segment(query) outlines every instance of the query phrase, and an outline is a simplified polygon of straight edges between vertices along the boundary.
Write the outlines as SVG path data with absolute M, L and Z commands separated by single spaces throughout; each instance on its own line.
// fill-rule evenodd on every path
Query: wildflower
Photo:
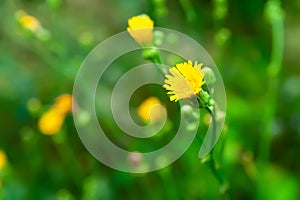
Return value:
M 29 15 L 25 12 L 21 10 L 20 10 L 16 12 L 16 16 L 19 22 L 22 27 L 29 30 L 33 32 L 37 32 L 38 31 L 42 28 L 40 22 L 34 17 Z
M 56 98 L 55 105 L 54 103 L 54 108 L 56 111 L 61 113 L 62 114 L 66 114 L 70 112 L 71 112 L 72 108 L 72 96 L 68 94 L 63 94 Z
M 150 18 L 150 17 L 144 14 L 142 14 L 144 15 L 134 16 L 128 20 L 128 26 L 127 30 L 132 37 L 133 39 L 134 37 L 135 41 L 142 45 L 146 43 L 148 43 L 152 41 L 153 33 L 153 29 L 154 23 Z
M 39 129 L 43 134 L 48 135 L 52 135 L 57 133 L 61 128 L 65 118 L 68 113 L 71 112 L 72 108 L 72 96 L 68 94 L 63 94 L 56 98 L 56 100 L 53 106 L 46 112 L 45 112 L 39 120 L 38 125 Z
M 177 64 L 176 63 L 176 67 L 173 67 L 169 69 L 170 74 L 172 75 L 168 74 L 167 73 L 165 83 L 163 86 L 166 90 L 170 91 L 166 94 L 170 94 L 173 96 L 170 96 L 170 101 L 174 101 L 173 100 L 177 101 L 181 99 L 190 98 L 197 95 L 201 90 L 202 85 L 206 82 L 202 79 L 204 78 L 204 74 L 201 69 L 202 63 L 198 65 L 197 61 L 196 61 L 193 67 L 191 60 L 187 61 L 189 62 L 185 62 Z
M 43 134 L 48 135 L 53 135 L 57 133 L 61 128 L 64 121 L 65 115 L 60 113 L 56 109 L 52 108 L 42 115 L 43 116 L 39 119 L 38 124 L 39 129 Z
M 164 112 L 162 109 L 162 107 L 157 106 L 162 104 L 161 103 L 156 97 L 149 97 L 149 98 L 142 102 L 142 103 L 138 108 L 138 114 L 141 119 L 146 122 L 150 122 L 151 120 L 156 121 L 157 121 L 163 118 Z
M 18 10 L 15 15 L 18 23 L 22 29 L 27 34 L 26 32 L 28 32 L 32 35 L 36 36 L 39 40 L 44 41 L 46 41 L 50 39 L 51 37 L 51 33 L 46 29 L 42 26 L 38 19 L 33 16 L 29 15 L 24 11 L 22 10 Z
M 6 166 L 7 162 L 7 158 L 6 153 L 2 150 L 0 150 L 0 171 L 2 169 Z

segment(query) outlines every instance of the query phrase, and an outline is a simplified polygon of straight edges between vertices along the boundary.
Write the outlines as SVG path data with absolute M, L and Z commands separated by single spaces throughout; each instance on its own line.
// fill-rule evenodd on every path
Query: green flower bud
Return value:
M 204 74 L 204 79 L 207 85 L 213 84 L 216 80 L 215 74 L 214 73 L 212 69 L 207 67 L 204 67 L 202 70 L 202 71 Z
M 151 48 L 144 48 L 143 51 L 143 55 L 144 59 L 152 60 L 154 58 L 158 56 L 159 56 L 159 50 L 157 48 L 153 47 Z
M 214 104 L 210 94 L 206 91 L 202 89 L 199 94 L 198 97 L 200 105 L 200 107 L 206 107 L 211 108 L 213 105 Z

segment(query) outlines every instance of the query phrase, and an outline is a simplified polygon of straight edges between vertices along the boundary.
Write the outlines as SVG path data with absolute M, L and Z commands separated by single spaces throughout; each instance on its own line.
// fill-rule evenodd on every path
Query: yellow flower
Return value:
M 56 111 L 61 113 L 62 114 L 66 114 L 70 112 L 71 112 L 72 108 L 72 96 L 68 94 L 63 94 L 56 98 L 56 99 L 55 103 L 53 107 Z
M 149 98 L 142 102 L 142 103 L 138 108 L 138 114 L 140 118 L 146 122 L 150 122 L 152 116 L 152 120 L 154 121 L 157 121 L 163 118 L 164 114 L 164 112 L 162 108 L 156 105 L 161 105 L 161 103 L 158 98 L 154 97 L 149 97 Z M 150 113 L 151 113 L 151 117 L 150 117 Z
M 57 111 L 56 109 L 52 108 L 42 115 L 42 116 L 39 120 L 38 125 L 39 129 L 43 134 L 48 135 L 53 135 L 57 133 L 61 128 L 62 125 L 64 121 L 65 115 Z
M 33 32 L 39 31 L 41 29 L 41 25 L 39 21 L 34 17 L 29 15 L 25 12 L 21 10 L 20 10 L 16 12 L 16 16 L 19 22 L 22 27 L 29 30 Z
M 20 20 L 21 23 L 23 27 L 28 29 L 34 32 L 35 31 L 36 31 L 40 28 L 40 24 L 38 20 L 35 17 L 27 15 L 25 16 L 23 16 Z
M 0 171 L 2 169 L 6 166 L 7 162 L 7 158 L 6 153 L 2 150 L 0 150 Z
M 166 78 L 165 83 L 163 86 L 166 90 L 170 91 L 166 94 L 170 94 L 173 96 L 170 96 L 170 101 L 174 101 L 172 100 L 178 101 L 178 100 L 192 97 L 198 94 L 201 90 L 202 85 L 206 82 L 202 79 L 204 78 L 204 74 L 201 70 L 202 63 L 198 64 L 196 60 L 194 67 L 189 59 L 189 61 L 187 62 L 176 64 L 176 67 L 169 68 L 169 73 L 170 71 L 171 75 L 166 75 Z
M 137 16 L 134 16 L 128 20 L 128 26 L 127 30 L 132 37 L 141 45 L 152 41 L 153 33 L 153 29 L 154 23 L 150 18 L 149 16 L 145 15 L 141 15 Z
M 44 113 L 39 120 L 38 125 L 39 129 L 43 134 L 48 135 L 52 135 L 56 133 L 60 130 L 65 118 L 66 114 L 68 114 L 72 109 L 72 96 L 68 94 L 62 94 L 56 98 L 55 104 L 53 105 L 51 109 Z

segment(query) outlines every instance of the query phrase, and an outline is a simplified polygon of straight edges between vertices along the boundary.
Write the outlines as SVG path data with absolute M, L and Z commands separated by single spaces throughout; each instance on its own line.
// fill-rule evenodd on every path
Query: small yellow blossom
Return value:
M 48 135 L 53 135 L 57 133 L 61 128 L 62 125 L 64 121 L 65 116 L 66 115 L 62 114 L 55 109 L 52 108 L 42 115 L 42 116 L 39 120 L 38 125 L 39 129 L 43 134 Z
M 181 99 L 190 98 L 198 94 L 201 90 L 202 85 L 206 82 L 202 79 L 204 78 L 204 74 L 201 69 L 202 63 L 198 64 L 196 60 L 194 67 L 189 59 L 188 63 L 187 61 L 182 63 L 176 64 L 176 67 L 173 67 L 169 69 L 170 74 L 172 75 L 167 74 L 166 77 L 165 83 L 163 86 L 166 90 L 170 91 L 166 94 L 170 94 L 173 96 L 170 96 L 170 101 L 174 101 L 173 100 L 177 101 Z
M 57 133 L 61 128 L 63 124 L 65 118 L 68 113 L 71 112 L 72 108 L 72 96 L 68 94 L 62 94 L 56 98 L 56 100 L 53 106 L 48 111 L 43 114 L 39 120 L 38 125 L 39 129 L 43 134 L 48 135 L 52 135 Z
M 138 108 L 138 114 L 140 118 L 146 122 L 150 122 L 152 116 L 152 120 L 154 121 L 157 121 L 163 118 L 164 114 L 163 108 L 156 105 L 161 105 L 161 103 L 158 98 L 154 97 L 149 97 L 149 98 L 142 102 L 142 103 Z M 151 113 L 151 117 L 150 117 L 150 113 Z
M 19 22 L 22 27 L 29 30 L 33 32 L 36 32 L 40 30 L 41 29 L 41 25 L 39 21 L 34 17 L 29 15 L 25 12 L 21 10 L 20 10 L 16 12 L 16 16 Z
M 153 33 L 153 29 L 154 23 L 150 18 L 149 16 L 145 15 L 141 15 L 137 16 L 134 16 L 128 20 L 128 26 L 127 30 L 132 37 L 141 45 L 152 41 Z
M 6 153 L 2 150 L 0 150 L 0 171 L 2 169 L 6 166 L 7 162 L 7 158 Z
M 66 114 L 70 112 L 71 112 L 72 108 L 72 96 L 68 94 L 63 94 L 56 98 L 56 99 L 55 103 L 53 107 L 56 111 L 61 113 L 62 114 Z
M 36 31 L 40 28 L 40 24 L 38 20 L 35 17 L 27 15 L 28 16 L 23 16 L 20 20 L 21 23 L 23 27 L 28 29 L 34 32 L 35 31 Z

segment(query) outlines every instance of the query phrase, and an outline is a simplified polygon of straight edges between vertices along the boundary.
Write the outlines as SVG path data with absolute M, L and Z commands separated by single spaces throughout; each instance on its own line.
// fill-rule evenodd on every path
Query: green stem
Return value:
M 205 108 L 210 114 L 212 118 L 213 133 L 215 136 L 216 134 L 216 123 L 217 123 L 215 115 L 215 111 L 214 106 L 208 107 L 207 105 Z
M 272 27 L 272 46 L 271 59 L 269 65 L 267 69 L 268 85 L 266 97 L 266 103 L 267 103 L 264 120 L 264 124 L 263 131 L 260 142 L 260 160 L 264 162 L 268 162 L 269 158 L 271 142 L 272 138 L 271 137 L 272 125 L 274 120 L 276 108 L 276 98 L 278 94 L 279 78 L 279 74 L 281 69 L 283 53 L 284 41 L 284 25 L 283 12 L 279 0 L 269 0 L 266 5 L 266 13 L 269 21 Z
M 220 185 L 220 192 L 222 196 L 227 196 L 229 200 L 230 199 L 233 199 L 229 183 L 224 176 L 220 168 L 216 162 L 213 156 L 213 151 L 211 151 L 209 155 L 209 157 L 207 163 L 210 168 L 210 169 L 215 177 L 218 181 Z
M 222 174 L 220 170 L 217 166 L 217 165 L 213 156 L 213 151 L 211 151 L 211 153 L 209 155 L 210 157 L 207 164 L 208 164 L 210 168 L 214 175 L 221 185 L 223 185 L 225 183 L 224 176 Z
M 67 170 L 69 170 L 69 174 L 77 188 L 80 188 L 82 184 L 82 178 L 83 176 L 81 171 L 82 171 L 80 166 L 79 161 L 76 157 L 73 152 L 69 147 L 68 143 L 67 143 L 66 139 L 63 139 L 63 141 L 58 141 L 61 140 L 59 137 L 64 137 L 66 136 L 59 135 L 55 135 L 55 137 L 53 137 L 53 141 L 57 149 L 57 150 L 61 157 L 61 160 L 64 164 L 64 166 L 67 166 Z M 66 134 L 62 132 L 58 134 Z
M 191 1 L 189 0 L 179 0 L 179 1 L 181 5 L 185 15 L 186 15 L 186 18 L 188 22 L 191 22 L 195 20 L 197 16 L 197 13 Z
M 159 52 L 158 54 L 157 54 L 149 59 L 155 64 L 162 74 L 164 74 L 164 75 L 168 73 L 167 69 L 162 65 L 162 59 L 161 57 Z
M 208 156 L 207 161 L 207 163 L 216 179 L 217 179 L 220 185 L 220 193 L 223 195 L 228 196 L 229 199 L 233 199 L 232 196 L 229 183 L 228 181 L 223 174 L 220 168 L 216 162 L 213 155 L 213 148 L 212 150 Z M 216 124 L 217 122 L 215 114 L 215 110 L 214 106 L 208 107 L 207 105 L 205 108 L 210 114 L 212 118 L 213 134 L 216 135 Z

